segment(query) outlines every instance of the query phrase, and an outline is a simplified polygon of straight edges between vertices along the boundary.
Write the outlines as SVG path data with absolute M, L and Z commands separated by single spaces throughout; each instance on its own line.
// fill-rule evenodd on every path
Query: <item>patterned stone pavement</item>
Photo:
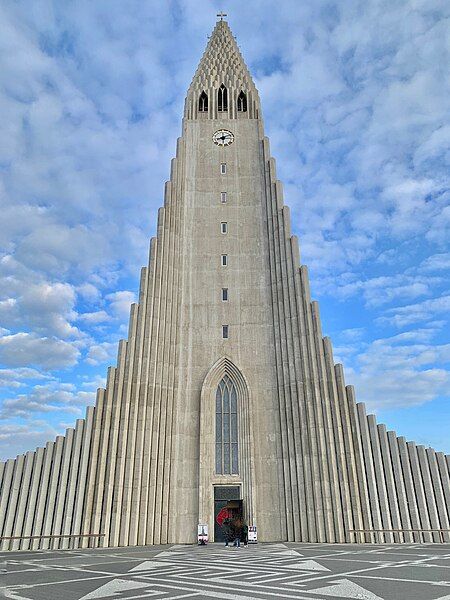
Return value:
M 306 600 L 354 599 L 365 600 L 450 600 L 450 545 L 433 545 L 371 546 L 300 544 L 260 544 L 244 549 L 227 548 L 213 543 L 206 547 L 182 546 L 64 551 L 18 552 L 1 554 L 0 595 L 13 600 L 91 600 L 111 598 L 115 600 L 203 598 L 234 599 L 257 599 L 290 598 Z

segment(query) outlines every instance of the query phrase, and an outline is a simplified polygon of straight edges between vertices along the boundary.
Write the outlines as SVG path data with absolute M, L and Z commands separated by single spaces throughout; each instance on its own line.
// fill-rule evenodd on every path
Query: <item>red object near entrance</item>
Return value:
M 223 507 L 219 512 L 216 518 L 216 522 L 221 526 L 222 526 L 224 520 L 230 517 L 230 515 L 226 507 Z

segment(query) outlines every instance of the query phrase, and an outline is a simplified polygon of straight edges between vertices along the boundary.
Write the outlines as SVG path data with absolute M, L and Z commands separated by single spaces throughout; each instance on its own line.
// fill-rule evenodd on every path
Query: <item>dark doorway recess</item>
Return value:
M 223 508 L 227 508 L 228 512 L 231 513 L 233 519 L 236 518 L 242 518 L 243 512 L 243 503 L 240 497 L 240 486 L 214 486 L 214 542 L 225 542 L 223 528 L 217 523 L 216 519 L 219 513 Z

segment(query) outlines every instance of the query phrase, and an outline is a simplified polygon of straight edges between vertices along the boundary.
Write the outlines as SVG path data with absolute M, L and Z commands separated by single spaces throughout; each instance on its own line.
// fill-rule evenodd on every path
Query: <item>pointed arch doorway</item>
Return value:
M 202 387 L 200 403 L 199 494 L 199 524 L 208 524 L 211 539 L 221 542 L 221 529 L 217 527 L 216 518 L 218 509 L 228 506 L 235 514 L 240 513 L 249 524 L 253 524 L 255 519 L 254 510 L 255 503 L 252 465 L 253 445 L 249 418 L 250 390 L 246 380 L 239 368 L 229 358 L 223 357 L 213 365 L 206 376 Z

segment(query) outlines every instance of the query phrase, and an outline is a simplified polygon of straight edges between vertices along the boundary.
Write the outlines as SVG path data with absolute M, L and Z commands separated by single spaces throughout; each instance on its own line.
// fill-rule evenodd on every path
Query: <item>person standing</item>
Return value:
M 248 525 L 244 522 L 242 526 L 241 533 L 241 540 L 243 543 L 243 545 L 246 549 L 248 546 Z
M 230 518 L 228 517 L 223 521 L 222 525 L 225 541 L 225 547 L 229 547 L 229 542 L 233 541 L 234 537 L 234 531 L 233 524 Z
M 241 519 L 237 518 L 234 522 L 234 541 L 233 545 L 238 548 L 240 548 L 241 537 L 242 533 L 242 526 L 243 524 Z

